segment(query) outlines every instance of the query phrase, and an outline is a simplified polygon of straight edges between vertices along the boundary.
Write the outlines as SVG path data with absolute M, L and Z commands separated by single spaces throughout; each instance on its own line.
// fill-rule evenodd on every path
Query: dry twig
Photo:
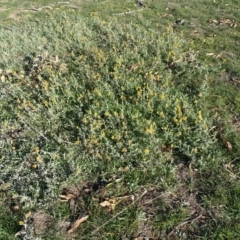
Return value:
M 44 9 L 50 9 L 51 11 L 52 7 L 48 6 L 44 6 L 40 8 L 34 8 L 28 9 L 26 10 L 33 11 L 40 11 Z
M 204 216 L 201 215 L 197 216 L 197 217 L 193 219 L 187 220 L 181 223 L 175 227 L 174 228 L 168 235 L 167 238 L 168 240 L 171 235 L 172 235 L 183 226 L 187 224 L 192 223 L 197 220 L 203 217 Z
M 138 9 L 140 10 L 136 10 L 125 12 L 113 14 L 111 15 L 125 15 L 133 13 L 138 11 L 142 11 L 144 9 Z

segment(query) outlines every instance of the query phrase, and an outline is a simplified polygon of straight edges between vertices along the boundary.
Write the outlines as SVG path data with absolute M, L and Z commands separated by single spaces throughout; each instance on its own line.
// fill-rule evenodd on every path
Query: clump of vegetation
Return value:
M 198 176 L 202 174 L 211 180 L 208 169 L 224 156 L 218 143 L 216 132 L 211 121 L 202 111 L 203 100 L 208 94 L 208 68 L 198 60 L 197 54 L 192 47 L 181 35 L 175 34 L 170 26 L 163 33 L 135 24 L 121 24 L 115 19 L 108 23 L 98 18 L 83 18 L 71 12 L 50 13 L 46 22 L 28 22 L 19 30 L 14 30 L 14 38 L 5 30 L 0 31 L 3 38 L 1 53 L 1 109 L 1 178 L 5 201 L 21 208 L 18 219 L 25 228 L 24 235 L 34 236 L 34 232 L 30 231 L 30 224 L 25 216 L 30 211 L 46 210 L 60 222 L 68 218 L 73 222 L 78 218 L 83 209 L 90 216 L 80 233 L 88 235 L 93 227 L 97 229 L 94 234 L 102 233 L 111 239 L 116 235 L 137 237 L 144 219 L 151 226 L 151 236 L 171 237 L 176 234 L 186 240 L 190 236 L 209 236 L 203 223 L 206 218 L 213 233 L 217 227 L 213 225 L 222 220 L 222 212 L 219 208 L 214 219 L 210 216 L 213 210 L 204 205 L 204 199 L 213 194 L 205 192 L 208 186 L 199 186 Z M 68 206 L 58 203 L 54 206 L 63 188 L 79 184 L 87 180 L 91 194 L 87 196 L 79 193 L 74 195 L 74 207 L 69 211 Z M 150 215 L 148 202 L 161 197 L 161 204 L 154 204 L 154 219 Z M 115 214 L 122 211 L 121 219 L 109 221 Z M 117 201 L 120 196 L 129 196 L 128 202 Z M 4 234 L 15 234 L 16 225 L 11 231 L 4 229 Z M 179 193 L 181 186 L 185 188 L 186 196 Z M 104 219 L 110 223 L 98 229 Z M 99 210 L 104 201 L 109 208 Z M 180 224 L 187 219 L 183 229 Z M 194 204 L 190 201 L 190 195 L 194 198 Z M 193 212 L 194 205 L 200 208 Z M 163 222 L 162 226 L 157 225 L 159 221 Z M 141 194 L 144 188 L 146 194 Z M 79 204 L 81 196 L 83 203 Z M 140 200 L 135 204 L 134 199 Z M 190 226 L 195 222 L 197 226 Z M 197 191 L 202 189 L 202 194 Z

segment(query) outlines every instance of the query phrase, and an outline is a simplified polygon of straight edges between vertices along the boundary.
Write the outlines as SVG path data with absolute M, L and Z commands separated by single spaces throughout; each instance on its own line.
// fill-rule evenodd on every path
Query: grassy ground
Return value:
M 0 103 L 1 117 L 0 155 L 1 159 L 0 174 L 0 207 L 3 213 L 0 219 L 0 239 L 133 239 L 238 239 L 240 235 L 239 228 L 240 208 L 239 165 L 240 95 L 239 24 L 240 17 L 237 1 L 190 1 L 144 1 L 145 7 L 141 7 L 133 1 L 77 1 L 56 3 L 52 1 L 22 1 L 20 6 L 16 1 L 0 2 L 2 23 L 0 28 L 1 48 L 0 72 L 1 84 Z

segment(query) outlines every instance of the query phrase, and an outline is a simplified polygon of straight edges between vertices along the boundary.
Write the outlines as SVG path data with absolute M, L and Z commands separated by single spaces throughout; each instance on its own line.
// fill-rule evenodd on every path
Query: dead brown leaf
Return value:
M 223 18 L 219 20 L 212 19 L 214 20 L 210 20 L 210 24 L 211 23 L 218 25 L 228 25 L 230 27 L 236 28 L 237 26 L 237 22 L 236 24 L 235 20 L 227 19 L 228 18 Z
M 219 23 L 221 25 L 226 24 L 224 25 L 229 25 L 230 27 L 234 27 L 234 28 L 238 25 L 234 22 L 236 21 L 234 20 L 224 18 L 220 20 Z
M 201 35 L 199 31 L 195 30 L 191 33 L 191 35 L 196 36 L 200 36 Z
M 235 165 L 230 163 L 226 164 L 225 163 L 225 167 L 229 170 L 232 171 Z
M 100 206 L 105 207 L 107 207 L 107 211 L 112 212 L 110 211 L 114 211 L 116 206 L 119 202 L 118 203 L 116 199 L 110 199 L 105 201 L 104 201 L 100 203 Z
M 65 202 L 66 202 L 72 199 L 73 198 L 74 198 L 76 197 L 72 194 L 69 194 L 65 195 L 60 195 L 59 198 L 60 196 L 60 201 Z
M 217 59 L 222 57 L 222 55 L 221 54 L 211 53 L 206 53 L 207 56 L 210 56 Z
M 220 23 L 216 20 L 214 19 L 209 22 L 213 23 L 218 24 Z
M 29 219 L 31 217 L 32 213 L 30 210 L 29 212 L 25 214 L 25 219 Z
M 134 70 L 138 69 L 139 66 L 136 64 L 134 64 L 132 65 L 130 70 L 132 71 L 136 71 Z
M 123 196 L 121 197 L 114 198 L 108 199 L 107 199 L 99 204 L 101 205 L 99 206 L 106 207 L 107 207 L 107 211 L 114 211 L 116 206 L 120 203 L 126 200 L 131 199 L 132 199 L 133 196 Z
M 170 15 L 166 13 L 164 14 L 160 17 L 165 18 L 169 16 Z
M 89 216 L 88 215 L 81 218 L 82 219 L 77 219 L 73 225 L 72 226 L 67 232 L 69 234 L 73 233 L 75 230 L 76 232 L 76 230 L 80 225 L 82 223 L 86 221 L 87 220 Z
M 232 151 L 232 144 L 231 143 L 227 141 L 225 137 L 222 137 L 223 144 L 224 144 L 226 148 L 230 151 Z
M 214 53 L 206 53 L 207 56 L 214 56 Z
M 100 203 L 100 206 L 104 207 L 108 207 L 112 205 L 111 204 L 109 201 L 104 201 Z

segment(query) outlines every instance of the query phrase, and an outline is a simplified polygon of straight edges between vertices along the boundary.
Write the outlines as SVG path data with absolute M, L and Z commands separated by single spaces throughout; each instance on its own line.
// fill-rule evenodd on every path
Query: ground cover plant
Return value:
M 83 2 L 81 6 L 86 16 L 80 16 L 78 9 L 55 9 L 16 25 L 1 28 L 1 96 L 1 139 L 0 144 L 1 168 L 1 209 L 4 214 L 0 218 L 0 238 L 7 239 L 19 238 L 24 239 L 146 239 L 237 239 L 239 235 L 239 168 L 238 135 L 234 132 L 236 128 L 239 97 L 235 86 L 221 80 L 218 88 L 213 88 L 217 78 L 233 74 L 234 64 L 209 52 L 201 51 L 200 46 L 209 46 L 200 37 L 201 45 L 195 45 L 199 38 L 187 39 L 178 23 L 160 26 L 150 16 L 150 12 L 161 12 L 162 5 L 150 3 L 143 9 L 127 0 L 114 5 L 112 1 L 99 3 Z M 214 100 L 223 89 L 228 92 L 221 102 Z M 105 16 L 106 10 L 113 15 L 110 20 Z M 225 124 L 234 115 L 235 123 Z M 138 13 L 130 17 L 131 7 Z M 231 110 L 224 105 L 230 99 Z

